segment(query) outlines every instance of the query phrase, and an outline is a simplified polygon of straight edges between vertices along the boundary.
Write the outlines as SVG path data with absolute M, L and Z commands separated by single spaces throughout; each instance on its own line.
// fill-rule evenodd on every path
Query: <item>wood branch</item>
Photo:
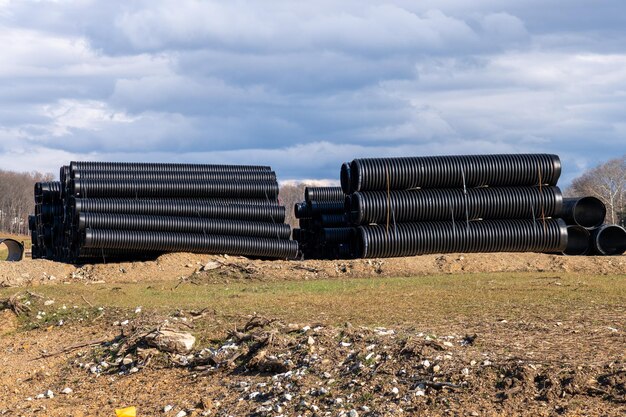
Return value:
M 29 291 L 26 291 L 27 294 L 34 298 L 45 299 L 46 297 L 37 293 Z
M 222 363 L 227 366 L 231 366 L 238 358 L 242 356 L 243 353 L 242 352 L 238 352 L 232 356 L 227 360 Z
M 4 305 L 6 309 L 7 308 L 11 309 L 16 315 L 20 315 L 27 312 L 31 311 L 31 308 L 27 304 L 20 302 L 21 293 L 17 293 L 4 300 L 0 300 L 0 304 Z
M 92 303 L 87 300 L 84 296 L 85 295 L 81 295 L 82 300 L 86 303 L 92 308 L 94 307 Z
M 276 321 L 276 319 L 268 319 L 261 316 L 259 316 L 255 314 L 246 324 L 243 329 L 244 332 L 249 331 L 255 328 L 262 328 Z
M 46 353 L 32 360 L 38 360 L 67 353 L 71 352 L 71 351 L 85 347 L 89 347 L 99 345 L 107 342 L 110 338 L 103 338 L 101 339 L 93 340 L 79 343 L 66 347 L 58 351 L 50 353 Z
M 318 273 L 319 271 L 319 269 L 313 267 L 309 267 L 302 265 L 296 265 L 292 267 L 294 268 L 292 269 L 304 270 L 309 272 Z

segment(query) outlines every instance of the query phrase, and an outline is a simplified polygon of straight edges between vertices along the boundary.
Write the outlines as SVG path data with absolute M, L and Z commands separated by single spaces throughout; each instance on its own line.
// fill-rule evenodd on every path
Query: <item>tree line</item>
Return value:
M 608 161 L 588 170 L 574 180 L 565 192 L 566 196 L 572 197 L 583 196 L 593 196 L 598 198 L 606 204 L 607 211 L 606 222 L 623 225 L 626 221 L 626 155 Z M 33 187 L 35 182 L 42 181 L 50 181 L 54 180 L 54 175 L 35 172 L 21 173 L 0 170 L 0 231 L 15 234 L 28 234 L 28 215 L 34 213 Z M 286 223 L 294 227 L 298 227 L 293 211 L 294 203 L 304 200 L 304 188 L 306 184 L 282 185 L 280 192 L 280 199 L 287 209 Z
M 52 181 L 54 177 L 52 174 L 45 174 L 36 172 L 22 173 L 0 170 L 0 231 L 13 234 L 28 234 L 28 215 L 34 213 L 34 194 L 33 189 L 35 182 L 42 181 Z

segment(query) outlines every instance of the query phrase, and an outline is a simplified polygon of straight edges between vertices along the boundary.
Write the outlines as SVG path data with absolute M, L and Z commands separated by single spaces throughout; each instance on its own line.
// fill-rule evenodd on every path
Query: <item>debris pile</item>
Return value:
M 563 368 L 563 364 L 538 363 L 518 358 L 496 358 L 475 348 L 479 335 L 453 335 L 437 336 L 414 331 L 351 326 L 333 327 L 316 324 L 289 324 L 255 315 L 212 346 L 189 349 L 194 338 L 185 331 L 173 331 L 174 337 L 167 343 L 154 343 L 155 335 L 164 334 L 164 328 L 132 332 L 97 350 L 100 355 L 91 362 L 76 362 L 78 366 L 91 374 L 131 375 L 151 366 L 185 368 L 192 379 L 213 378 L 229 393 L 227 398 L 198 404 L 198 415 L 208 415 L 221 407 L 224 415 L 236 409 L 249 415 L 266 415 L 300 413 L 370 416 L 400 412 L 411 413 L 448 409 L 457 398 L 468 392 L 475 396 L 494 395 L 486 404 L 532 398 L 542 402 L 558 404 L 560 400 L 571 397 L 599 396 L 610 403 L 618 404 L 626 398 L 620 383 L 626 376 L 626 368 L 611 363 L 610 368 L 582 367 Z M 184 320 L 190 324 L 205 314 L 195 312 Z M 480 411 L 479 404 L 464 404 L 461 408 L 473 407 L 476 412 Z

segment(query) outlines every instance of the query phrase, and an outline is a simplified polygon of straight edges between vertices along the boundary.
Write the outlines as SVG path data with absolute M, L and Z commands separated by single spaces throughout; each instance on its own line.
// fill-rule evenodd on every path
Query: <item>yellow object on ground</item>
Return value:
M 129 407 L 121 409 L 115 409 L 116 417 L 136 417 L 136 407 L 132 406 L 133 407 Z

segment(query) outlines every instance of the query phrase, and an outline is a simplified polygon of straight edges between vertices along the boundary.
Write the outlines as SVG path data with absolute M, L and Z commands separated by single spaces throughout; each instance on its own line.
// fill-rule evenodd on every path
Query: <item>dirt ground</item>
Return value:
M 366 259 L 331 261 L 308 260 L 304 261 L 251 260 L 247 258 L 183 253 L 165 254 L 154 261 L 127 263 L 105 263 L 77 266 L 43 260 L 25 259 L 19 263 L 0 262 L 0 287 L 53 284 L 65 282 L 139 282 L 149 280 L 172 280 L 184 278 L 204 270 L 219 269 L 236 278 L 235 272 L 248 279 L 267 281 L 292 281 L 335 278 L 363 277 L 388 277 L 459 273 L 530 272 L 558 272 L 588 274 L 626 274 L 626 256 L 606 257 L 587 256 L 573 257 L 546 254 L 520 253 L 451 254 L 385 259 Z
M 79 267 L 38 260 L 0 265 L 0 324 L 0 416 L 115 416 L 115 408 L 137 406 L 139 416 L 384 416 L 401 415 L 458 416 L 626 416 L 626 257 L 562 257 L 553 254 L 454 254 L 375 260 L 290 262 L 250 260 L 245 258 L 171 253 L 151 262 L 87 265 Z M 181 308 L 131 308 L 101 304 L 103 292 L 129 296 L 139 287 L 146 293 L 145 307 L 158 286 L 174 295 L 176 287 L 188 291 L 176 295 Z M 146 334 L 171 327 L 194 335 L 197 341 L 191 352 L 170 352 L 150 345 Z M 203 309 L 185 302 L 185 294 L 202 293 L 206 287 L 213 294 Z M 256 313 L 235 311 L 257 295 L 275 303 L 271 309 L 261 302 Z M 358 315 L 370 305 L 386 306 L 379 313 L 383 328 Z M 437 280 L 462 288 L 451 298 L 445 298 L 449 287 L 438 287 Z M 346 309 L 353 309 L 354 320 L 338 322 Z M 317 303 L 326 297 L 337 305 L 319 307 Z M 297 304 L 293 309 L 281 304 L 291 297 Z M 235 312 L 216 307 L 231 302 Z M 445 303 L 447 309 L 432 308 Z

